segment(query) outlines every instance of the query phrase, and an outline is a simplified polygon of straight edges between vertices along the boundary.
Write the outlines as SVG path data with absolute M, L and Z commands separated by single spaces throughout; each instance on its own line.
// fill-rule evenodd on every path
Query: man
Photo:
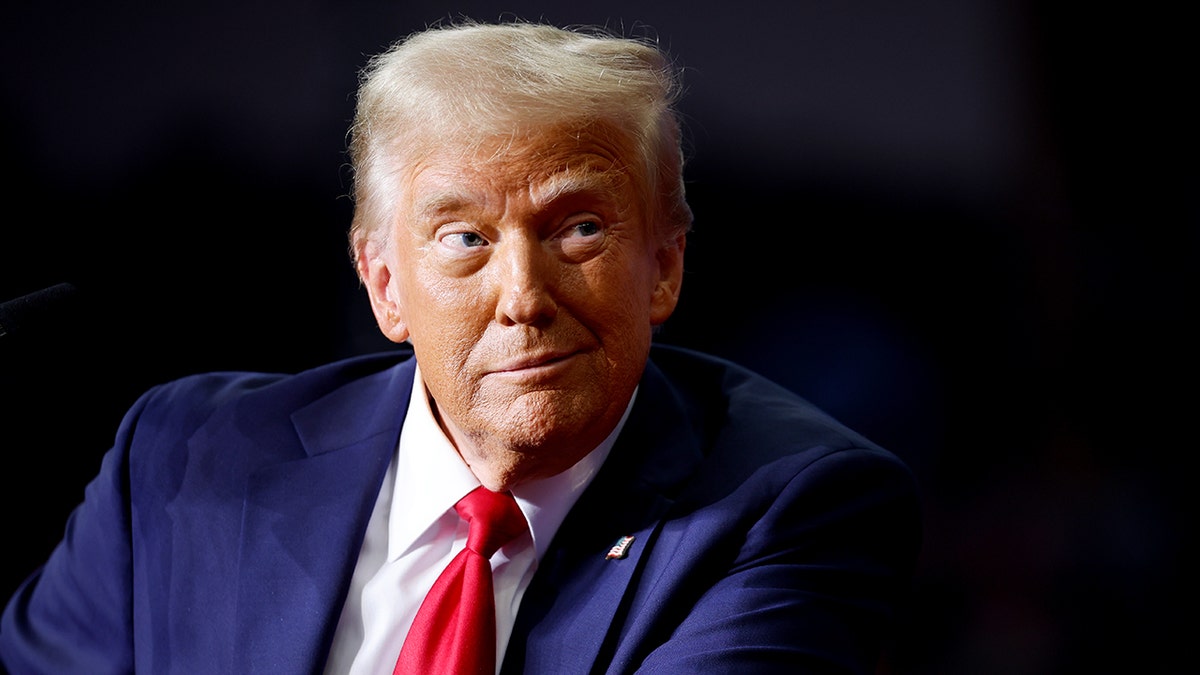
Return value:
M 669 319 L 679 297 L 690 212 L 683 198 L 675 73 L 662 53 L 639 41 L 518 23 L 437 28 L 410 37 L 368 64 L 350 139 L 357 207 L 350 234 L 355 264 L 382 332 L 413 352 L 353 358 L 292 376 L 225 372 L 187 378 L 147 392 L 130 411 L 56 552 L 10 601 L 0 625 L 0 658 L 13 673 L 448 672 L 397 656 L 427 633 L 422 604 L 475 525 L 456 508 L 466 494 L 516 500 L 515 537 L 490 554 L 488 628 L 463 640 L 484 655 L 470 671 L 516 673 L 873 672 L 885 631 L 903 597 L 918 545 L 917 509 L 912 478 L 899 460 L 777 386 L 722 360 L 651 344 L 654 327 Z M 434 637 L 434 651 L 457 650 L 457 639 Z

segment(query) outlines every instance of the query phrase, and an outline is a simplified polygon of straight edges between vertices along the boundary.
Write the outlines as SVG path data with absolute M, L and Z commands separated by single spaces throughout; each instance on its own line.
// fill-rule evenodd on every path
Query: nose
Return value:
M 501 243 L 493 261 L 498 266 L 497 281 L 499 288 L 496 310 L 496 321 L 502 325 L 534 325 L 543 324 L 553 319 L 557 312 L 557 304 L 554 298 L 556 280 L 555 261 L 535 235 L 526 233 L 520 236 L 514 236 Z

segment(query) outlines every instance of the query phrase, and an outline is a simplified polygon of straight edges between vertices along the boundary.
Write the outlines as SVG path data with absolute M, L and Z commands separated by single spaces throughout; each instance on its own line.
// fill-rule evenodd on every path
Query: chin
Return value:
M 607 423 L 608 409 L 594 406 L 595 399 L 588 395 L 567 395 L 554 391 L 541 391 L 523 394 L 490 419 L 485 434 L 492 441 L 486 445 L 505 447 L 508 451 L 528 455 L 545 455 L 557 457 L 564 453 L 579 455 L 566 466 L 572 465 L 605 438 L 619 417 Z

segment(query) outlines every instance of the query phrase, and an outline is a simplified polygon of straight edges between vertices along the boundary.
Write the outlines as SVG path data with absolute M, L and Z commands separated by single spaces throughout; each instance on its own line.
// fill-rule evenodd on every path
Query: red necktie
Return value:
M 496 493 L 480 486 L 456 503 L 455 510 L 469 525 L 468 540 L 465 548 L 454 557 L 436 581 L 420 607 L 403 645 L 393 675 L 494 675 L 496 667 L 496 624 L 492 571 L 489 559 L 500 547 L 527 530 L 526 522 L 511 493 Z

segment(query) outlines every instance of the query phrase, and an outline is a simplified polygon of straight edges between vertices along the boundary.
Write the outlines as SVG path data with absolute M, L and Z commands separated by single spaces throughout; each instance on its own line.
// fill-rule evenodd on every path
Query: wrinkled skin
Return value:
M 440 424 L 477 477 L 489 489 L 500 490 L 566 470 L 589 452 L 615 428 L 643 371 L 654 326 L 666 320 L 677 305 L 682 278 L 684 236 L 663 237 L 652 222 L 654 210 L 644 202 L 644 187 L 619 136 L 583 130 L 567 133 L 548 131 L 473 149 L 441 145 L 416 156 L 402 175 L 394 220 L 359 243 L 358 267 L 380 328 L 392 341 L 410 340 Z

